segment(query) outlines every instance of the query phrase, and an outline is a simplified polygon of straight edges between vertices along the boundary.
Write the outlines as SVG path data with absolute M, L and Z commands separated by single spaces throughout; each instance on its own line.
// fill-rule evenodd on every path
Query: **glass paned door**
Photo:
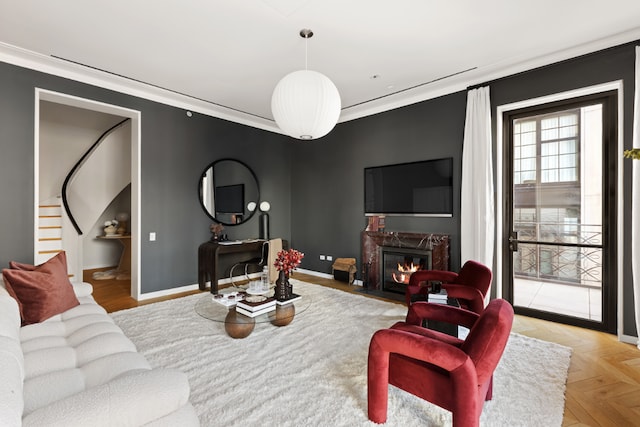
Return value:
M 609 199 L 607 156 L 608 103 L 597 100 L 586 100 L 568 105 L 535 109 L 509 116 L 510 190 L 507 237 L 510 288 L 508 294 L 517 311 L 574 324 L 593 323 L 592 328 L 606 329 L 610 282 L 611 242 L 607 240 L 612 216 L 607 208 L 613 205 Z

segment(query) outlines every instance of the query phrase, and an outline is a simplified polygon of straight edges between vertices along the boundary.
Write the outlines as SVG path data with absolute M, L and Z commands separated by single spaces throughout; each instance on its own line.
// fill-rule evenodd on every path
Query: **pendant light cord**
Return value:
M 308 70 L 308 39 L 313 36 L 313 32 L 309 29 L 302 29 L 299 34 L 305 39 L 305 70 Z
M 309 70 L 308 69 L 308 37 L 305 37 L 305 71 Z

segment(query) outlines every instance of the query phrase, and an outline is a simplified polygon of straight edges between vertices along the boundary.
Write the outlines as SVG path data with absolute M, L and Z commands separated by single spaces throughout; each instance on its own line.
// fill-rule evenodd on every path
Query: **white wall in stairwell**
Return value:
M 60 195 L 63 182 L 67 174 L 82 155 L 104 131 L 119 122 L 122 118 L 111 115 L 64 105 L 46 101 L 40 101 L 40 166 L 39 192 L 40 202 Z
M 131 155 L 130 140 L 131 130 L 130 121 L 115 130 L 100 144 L 77 172 L 67 189 L 69 204 L 82 231 L 90 229 L 106 208 L 113 200 L 131 181 Z
M 83 238 L 83 269 L 92 269 L 117 266 L 122 252 L 122 246 L 117 240 L 102 240 L 95 237 L 103 234 L 103 225 L 106 220 L 114 219 L 118 213 L 123 212 L 131 213 L 131 186 L 127 186 L 112 202 L 104 211 L 91 228 L 86 231 Z M 128 230 L 130 233 L 130 226 Z

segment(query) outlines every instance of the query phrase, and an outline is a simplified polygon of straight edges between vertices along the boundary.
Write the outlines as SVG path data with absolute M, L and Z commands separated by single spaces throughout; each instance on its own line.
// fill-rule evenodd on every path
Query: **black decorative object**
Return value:
M 291 295 L 292 291 L 292 286 L 289 282 L 289 278 L 285 271 L 279 271 L 278 277 L 275 283 L 275 292 L 274 297 L 279 301 L 285 301 L 289 299 Z
M 269 214 L 266 212 L 262 212 L 260 215 L 259 232 L 259 236 L 261 239 L 268 240 L 270 239 L 269 226 Z

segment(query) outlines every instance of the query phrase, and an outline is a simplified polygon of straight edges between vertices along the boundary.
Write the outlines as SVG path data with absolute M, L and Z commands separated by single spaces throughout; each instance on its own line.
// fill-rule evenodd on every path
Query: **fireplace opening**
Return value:
M 393 248 L 393 250 L 382 249 L 382 255 L 383 261 L 381 265 L 382 269 L 381 273 L 382 281 L 382 289 L 385 291 L 404 294 L 411 275 L 415 271 L 432 268 L 432 251 Z

